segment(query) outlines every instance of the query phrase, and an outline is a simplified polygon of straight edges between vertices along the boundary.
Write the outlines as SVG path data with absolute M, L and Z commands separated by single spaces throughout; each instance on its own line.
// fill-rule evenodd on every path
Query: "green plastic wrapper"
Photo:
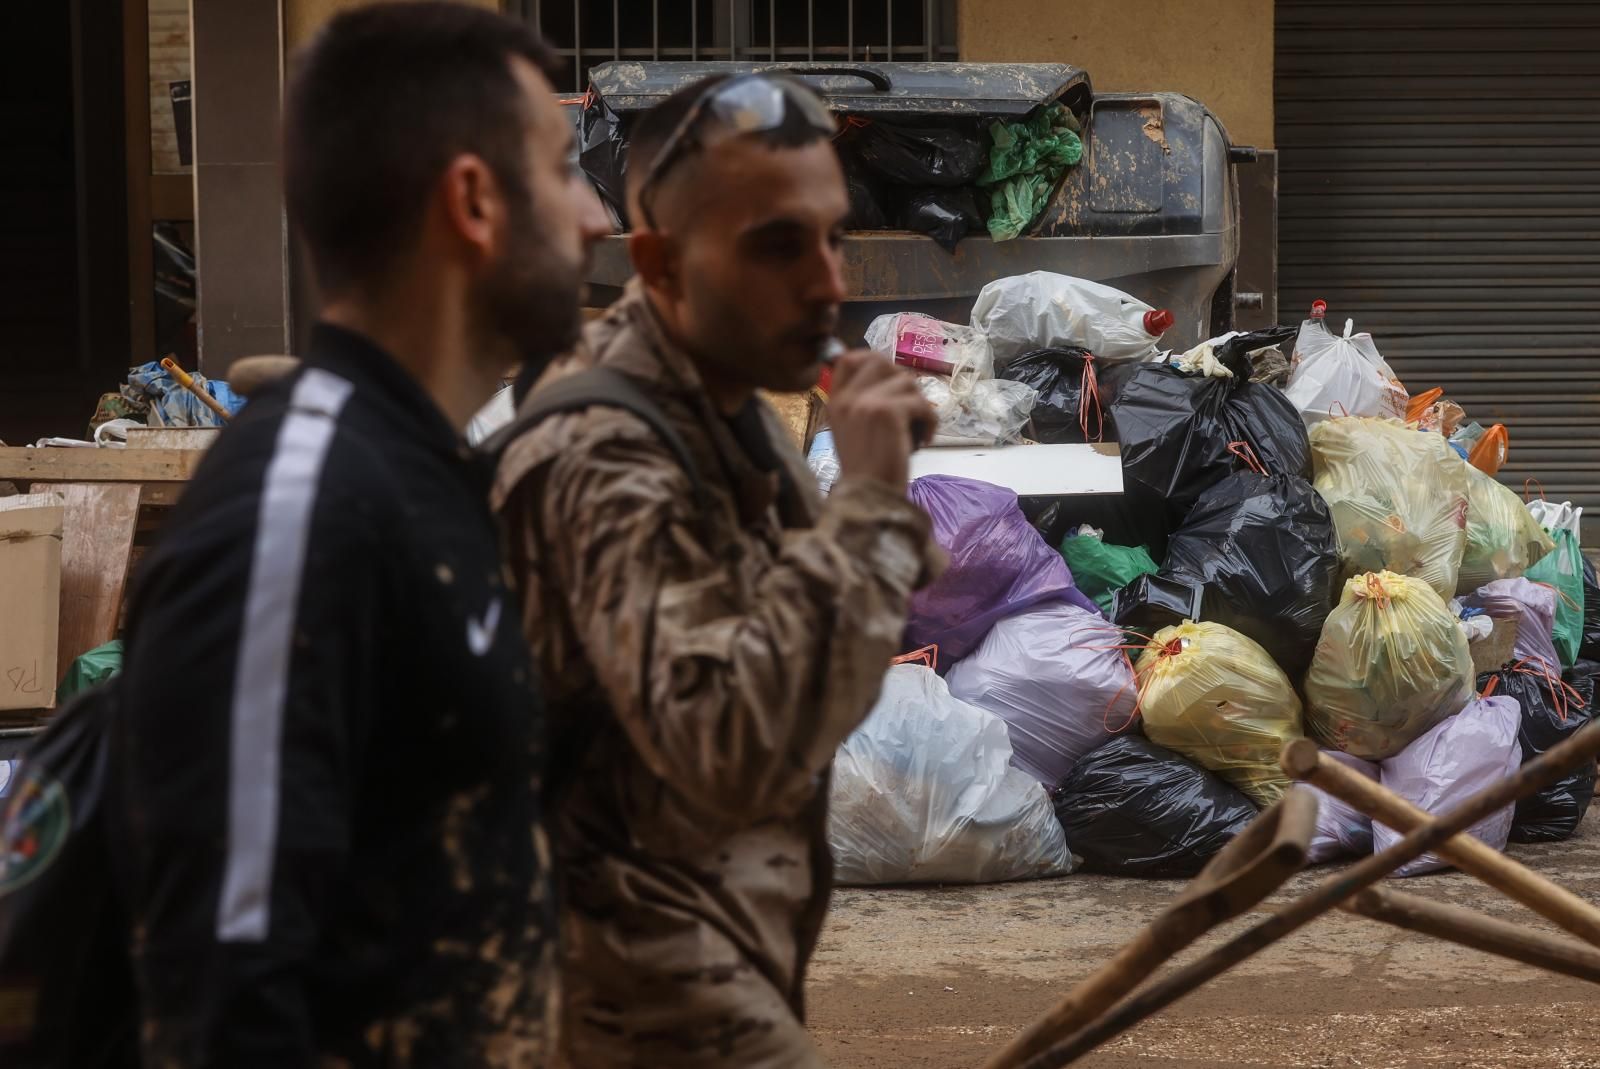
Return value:
M 1143 574 L 1153 574 L 1159 569 L 1144 546 L 1128 547 L 1106 543 L 1101 537 L 1085 534 L 1070 535 L 1061 542 L 1060 551 L 1073 575 L 1074 584 L 1109 615 L 1116 591 Z
M 1554 645 L 1564 667 L 1571 668 L 1578 658 L 1584 627 L 1584 592 L 1580 526 L 1582 509 L 1567 502 L 1555 506 L 1540 499 L 1528 503 L 1528 511 L 1554 542 L 1554 549 L 1526 571 L 1524 578 L 1553 587 L 1557 593 L 1553 632 Z
M 1018 236 L 1042 212 L 1057 181 L 1067 169 L 1082 159 L 1083 147 L 1079 134 L 1080 125 L 1067 106 L 1058 105 L 1038 111 L 1025 121 L 991 125 L 992 144 L 988 166 L 976 182 L 990 191 L 991 212 L 987 227 L 994 241 L 1010 240 Z
M 123 642 L 118 638 L 86 652 L 73 661 L 57 689 L 58 704 L 77 694 L 103 682 L 120 671 L 123 661 Z

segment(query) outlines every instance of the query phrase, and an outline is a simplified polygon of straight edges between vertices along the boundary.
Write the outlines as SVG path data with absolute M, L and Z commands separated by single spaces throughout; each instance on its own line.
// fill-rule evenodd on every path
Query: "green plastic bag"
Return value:
M 110 678 L 120 671 L 123 661 L 123 643 L 119 638 L 88 651 L 76 658 L 69 667 L 57 690 L 57 699 L 59 703 Z
M 1106 543 L 1094 533 L 1070 534 L 1061 544 L 1060 551 L 1073 575 L 1074 584 L 1104 611 L 1109 614 L 1117 590 L 1141 575 L 1158 572 L 1158 567 L 1144 547 L 1126 547 Z
M 1078 120 L 1064 104 L 1040 110 L 1023 122 L 994 123 L 991 127 L 992 144 L 988 166 L 977 181 L 978 186 L 990 188 L 991 212 L 987 227 L 994 241 L 1012 240 L 1028 227 L 1044 208 L 1056 184 L 1066 169 L 1082 160 L 1083 148 Z
M 1557 506 L 1541 499 L 1528 503 L 1527 509 L 1555 543 L 1555 549 L 1527 570 L 1524 578 L 1553 587 L 1557 593 L 1553 635 L 1555 647 L 1564 667 L 1573 667 L 1582 638 L 1584 597 L 1580 526 L 1582 508 L 1565 501 Z

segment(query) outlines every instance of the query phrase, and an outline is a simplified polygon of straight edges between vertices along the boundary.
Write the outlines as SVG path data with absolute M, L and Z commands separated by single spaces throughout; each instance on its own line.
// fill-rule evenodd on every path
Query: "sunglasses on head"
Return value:
M 662 145 L 639 187 L 639 206 L 649 228 L 656 229 L 652 208 L 654 195 L 665 175 L 691 152 L 725 138 L 778 132 L 787 129 L 809 130 L 831 138 L 836 131 L 835 119 L 819 97 L 802 82 L 780 75 L 754 73 L 736 76 L 706 87 Z

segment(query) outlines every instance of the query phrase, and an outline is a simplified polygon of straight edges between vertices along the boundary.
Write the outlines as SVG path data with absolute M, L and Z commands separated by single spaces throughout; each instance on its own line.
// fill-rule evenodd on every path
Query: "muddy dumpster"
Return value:
M 1237 187 L 1231 164 L 1253 158 L 1252 150 L 1233 147 L 1221 122 L 1202 104 L 1178 93 L 1093 93 L 1088 73 L 1067 64 L 890 63 L 844 65 L 705 62 L 612 62 L 593 69 L 590 90 L 576 107 L 583 166 L 619 219 L 629 126 L 639 115 L 680 87 L 713 73 L 782 72 L 812 84 L 841 119 L 840 151 L 851 170 L 850 129 L 875 123 L 895 129 L 940 130 L 962 135 L 986 158 L 996 124 L 1020 121 L 1058 104 L 1070 111 L 1082 142 L 1082 159 L 1063 173 L 1042 209 L 1015 239 L 998 241 L 981 232 L 963 235 L 949 252 L 927 234 L 892 228 L 897 212 L 886 210 L 873 229 L 852 229 L 844 243 L 849 297 L 840 334 L 854 341 L 874 316 L 889 311 L 920 311 L 947 321 L 964 322 L 981 287 L 997 278 L 1044 269 L 1107 283 L 1176 316 L 1163 346 L 1180 350 L 1232 327 L 1239 230 Z M 607 304 L 632 272 L 621 236 L 602 242 L 590 280 L 595 304 Z

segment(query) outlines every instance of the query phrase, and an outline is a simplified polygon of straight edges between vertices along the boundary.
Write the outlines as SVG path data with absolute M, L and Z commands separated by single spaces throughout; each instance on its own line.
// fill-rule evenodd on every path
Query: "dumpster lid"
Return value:
M 649 109 L 676 90 L 709 75 L 779 72 L 799 77 L 818 90 L 833 110 L 858 114 L 1020 116 L 1072 92 L 1067 104 L 1077 112 L 1087 105 L 1090 90 L 1087 73 L 1070 65 L 1054 63 L 883 63 L 676 61 L 644 62 L 611 61 L 590 70 L 592 89 L 619 115 Z

